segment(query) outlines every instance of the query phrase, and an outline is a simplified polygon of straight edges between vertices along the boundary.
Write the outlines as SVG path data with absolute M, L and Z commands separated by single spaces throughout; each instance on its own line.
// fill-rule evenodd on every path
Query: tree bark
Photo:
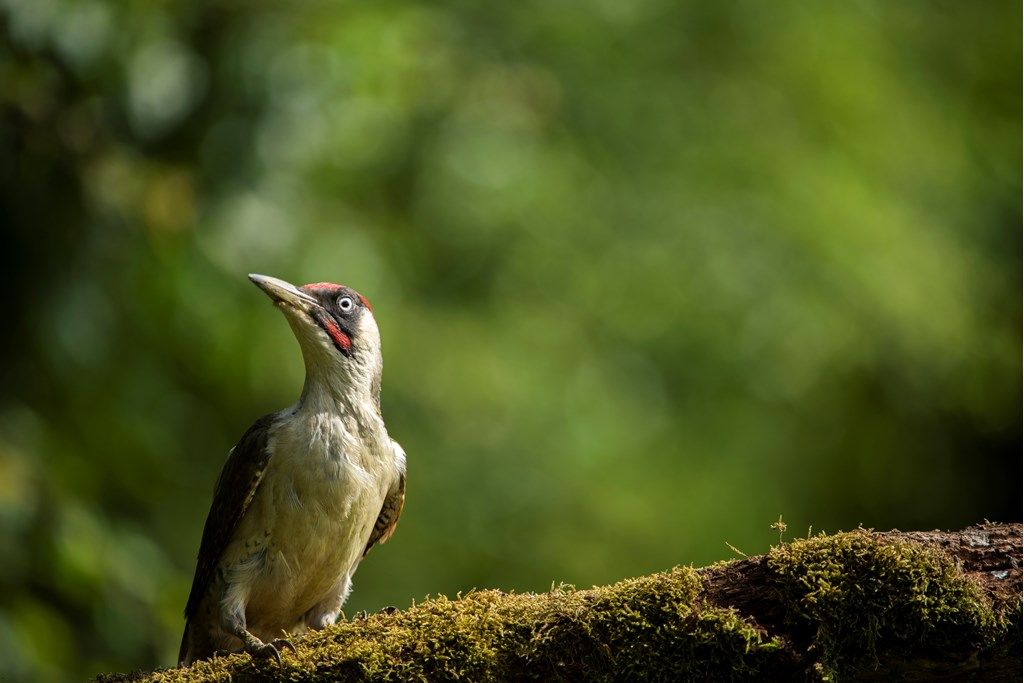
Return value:
M 198 663 L 188 668 L 99 677 L 101 681 L 440 680 L 969 680 L 1018 681 L 1021 677 L 1021 525 L 984 523 L 958 532 L 876 532 L 862 529 L 829 536 L 822 535 L 780 544 L 767 554 L 699 569 L 685 567 L 583 591 L 564 586 L 539 595 L 480 591 L 455 600 L 433 598 L 404 610 L 354 619 L 296 640 L 298 654 L 285 653 L 282 666 L 237 655 Z

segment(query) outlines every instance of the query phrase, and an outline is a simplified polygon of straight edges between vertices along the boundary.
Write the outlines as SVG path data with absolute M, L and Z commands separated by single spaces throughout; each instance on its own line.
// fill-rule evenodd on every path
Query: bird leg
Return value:
M 272 643 L 265 643 L 245 630 L 243 629 L 240 634 L 234 634 L 243 639 L 243 651 L 247 652 L 255 659 L 273 657 L 279 665 L 283 662 L 278 648 Z
M 282 662 L 279 647 L 284 643 L 294 651 L 295 651 L 294 645 L 289 641 L 282 639 L 276 640 L 272 642 L 265 643 L 247 631 L 242 629 L 241 633 L 236 635 L 243 639 L 243 650 L 251 655 L 254 659 L 265 658 L 274 658 L 279 666 Z
M 279 648 L 289 648 L 294 654 L 296 647 L 288 640 L 283 638 L 265 643 L 247 630 L 243 617 L 236 613 L 227 618 L 225 626 L 227 631 L 242 641 L 243 645 L 241 650 L 250 654 L 254 659 L 265 658 L 273 658 L 280 665 L 282 660 Z

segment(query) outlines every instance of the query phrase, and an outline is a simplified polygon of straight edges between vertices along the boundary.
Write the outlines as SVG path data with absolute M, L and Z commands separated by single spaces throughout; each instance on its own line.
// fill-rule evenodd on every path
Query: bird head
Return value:
M 375 400 L 378 396 L 382 363 L 379 331 L 370 305 L 366 298 L 347 286 L 330 283 L 314 283 L 297 287 L 283 280 L 258 274 L 250 274 L 249 279 L 267 294 L 284 314 L 301 348 L 306 369 L 307 391 L 311 384 L 336 388 L 348 391 L 365 389 Z

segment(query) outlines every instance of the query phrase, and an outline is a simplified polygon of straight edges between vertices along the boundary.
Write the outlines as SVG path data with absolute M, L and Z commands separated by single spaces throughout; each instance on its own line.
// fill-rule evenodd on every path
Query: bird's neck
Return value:
M 341 416 L 351 416 L 363 424 L 379 419 L 379 393 L 371 383 L 348 381 L 352 378 L 336 377 L 325 377 L 307 372 L 306 378 L 298 403 L 298 409 L 304 412 L 331 413 Z

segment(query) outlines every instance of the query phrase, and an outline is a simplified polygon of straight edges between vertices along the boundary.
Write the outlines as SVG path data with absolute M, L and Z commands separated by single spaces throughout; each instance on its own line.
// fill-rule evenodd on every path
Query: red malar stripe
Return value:
M 338 346 L 346 351 L 350 351 L 352 344 L 350 337 L 341 330 L 333 320 L 328 318 L 323 320 L 323 324 L 330 337 Z

